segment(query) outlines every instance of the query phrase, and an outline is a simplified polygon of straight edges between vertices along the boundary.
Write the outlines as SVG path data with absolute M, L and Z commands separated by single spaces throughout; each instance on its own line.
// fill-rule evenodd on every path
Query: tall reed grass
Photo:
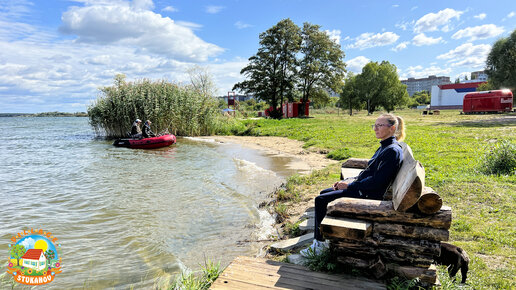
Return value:
M 137 80 L 133 82 L 125 82 L 125 75 L 117 75 L 112 86 L 100 88 L 100 95 L 88 109 L 89 120 L 97 135 L 112 138 L 126 137 L 135 119 L 151 120 L 153 131 L 157 133 L 167 131 L 179 136 L 189 136 L 210 135 L 214 133 L 218 125 L 217 110 L 217 103 L 214 97 L 202 93 L 192 85 L 186 85 L 168 82 L 164 80 L 153 81 L 146 79 Z

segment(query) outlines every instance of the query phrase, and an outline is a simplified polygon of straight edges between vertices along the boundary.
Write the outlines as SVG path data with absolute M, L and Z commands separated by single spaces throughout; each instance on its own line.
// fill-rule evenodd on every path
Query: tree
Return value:
M 405 105 L 408 101 L 408 94 L 406 89 L 406 85 L 402 84 L 399 79 L 396 66 L 386 61 L 382 61 L 379 65 L 378 62 L 370 62 L 363 67 L 362 73 L 357 76 L 358 93 L 360 97 L 367 105 L 367 109 L 369 114 L 373 113 L 377 107 L 382 107 L 389 112 L 393 110 L 398 106 Z
M 48 250 L 44 252 L 44 255 L 49 262 L 51 262 L 49 261 L 55 258 L 55 254 L 53 250 Z
M 20 259 L 26 252 L 25 246 L 17 244 L 11 248 L 10 254 L 13 258 L 17 259 L 17 264 L 20 265 Z
M 495 42 L 487 58 L 485 70 L 489 77 L 489 82 L 496 88 L 506 87 L 512 90 L 516 89 L 516 30 L 514 30 L 509 37 L 500 39 Z
M 358 83 L 357 82 L 357 76 L 351 73 L 349 73 L 344 82 L 344 86 L 342 87 L 342 91 L 340 95 L 339 106 L 344 109 L 345 108 L 349 109 L 350 117 L 353 113 L 353 109 L 361 109 L 363 101 L 360 99 Z
M 309 99 L 313 99 L 319 96 L 328 98 L 328 94 L 321 93 L 321 90 L 332 90 L 335 92 L 340 92 L 345 71 L 345 64 L 343 61 L 344 53 L 341 49 L 339 44 L 331 40 L 328 34 L 320 30 L 320 26 L 308 23 L 304 23 L 302 31 L 302 42 L 300 51 L 302 56 L 299 62 L 299 89 L 302 94 L 301 100 L 304 106 Z
M 485 91 L 494 90 L 495 88 L 490 81 L 482 83 L 477 87 L 476 91 Z
M 217 92 L 217 89 L 212 76 L 210 73 L 208 68 L 195 65 L 187 70 L 190 80 L 190 84 L 194 90 L 198 92 L 203 98 L 214 97 Z
M 267 102 L 274 109 L 271 113 L 271 117 L 281 119 L 282 112 L 278 105 L 281 105 L 285 99 L 292 99 L 295 82 L 296 67 L 297 65 L 296 55 L 299 51 L 301 43 L 301 35 L 299 27 L 293 23 L 290 19 L 284 19 L 268 30 L 260 34 L 260 46 L 256 55 L 249 58 L 249 64 L 241 70 L 241 74 L 245 75 L 247 79 L 234 85 L 233 90 L 238 90 L 248 93 L 252 93 L 258 98 Z

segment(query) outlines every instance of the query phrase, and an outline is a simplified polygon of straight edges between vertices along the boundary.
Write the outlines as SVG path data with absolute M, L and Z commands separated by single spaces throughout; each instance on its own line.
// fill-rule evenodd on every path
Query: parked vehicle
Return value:
M 475 92 L 469 93 L 464 96 L 463 103 L 463 111 L 465 114 L 482 113 L 489 113 L 508 112 L 512 111 L 513 99 L 513 93 L 509 90 L 493 90 L 491 91 L 487 91 Z

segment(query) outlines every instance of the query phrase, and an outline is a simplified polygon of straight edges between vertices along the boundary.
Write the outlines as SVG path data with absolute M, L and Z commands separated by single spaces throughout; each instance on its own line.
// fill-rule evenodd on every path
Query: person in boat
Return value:
M 147 120 L 144 125 L 143 130 L 143 138 L 156 137 L 156 134 L 153 133 L 150 127 L 150 126 L 152 122 L 149 120 Z
M 142 131 L 140 127 L 141 122 L 143 122 L 139 119 L 137 119 L 133 122 L 131 130 L 131 137 L 134 138 L 142 138 Z
M 369 161 L 367 168 L 362 171 L 356 178 L 342 180 L 334 183 L 332 187 L 321 191 L 319 196 L 315 197 L 315 206 L 314 239 L 311 246 L 301 251 L 301 255 L 308 257 L 315 255 L 319 255 L 323 250 L 328 247 L 324 240 L 320 231 L 319 227 L 326 214 L 328 203 L 338 198 L 345 197 L 368 199 L 382 200 L 384 194 L 395 178 L 402 164 L 403 158 L 403 152 L 399 143 L 405 138 L 405 128 L 403 118 L 391 114 L 383 114 L 377 118 L 375 123 L 372 127 L 375 133 L 376 138 L 381 140 L 380 146 Z

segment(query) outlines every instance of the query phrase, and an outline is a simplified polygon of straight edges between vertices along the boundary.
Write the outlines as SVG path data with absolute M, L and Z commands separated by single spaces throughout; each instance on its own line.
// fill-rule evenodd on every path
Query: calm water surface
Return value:
M 259 245 L 252 243 L 238 243 L 238 241 L 264 239 L 271 231 L 272 218 L 264 211 L 257 209 L 258 204 L 289 175 L 294 173 L 285 166 L 290 159 L 270 156 L 234 145 L 179 138 L 177 144 L 166 148 L 151 150 L 137 150 L 113 147 L 112 141 L 96 140 L 86 118 L 0 118 L 3 126 L 9 134 L 0 136 L 0 193 L 2 209 L 0 213 L 0 258 L 8 259 L 10 238 L 18 232 L 32 228 L 50 231 L 60 240 L 63 273 L 47 286 L 57 289 L 84 288 L 110 288 L 151 287 L 165 283 L 185 269 L 198 269 L 205 259 L 220 261 L 224 265 L 239 255 L 252 255 L 258 253 Z M 6 280 L 5 266 L 0 280 Z

